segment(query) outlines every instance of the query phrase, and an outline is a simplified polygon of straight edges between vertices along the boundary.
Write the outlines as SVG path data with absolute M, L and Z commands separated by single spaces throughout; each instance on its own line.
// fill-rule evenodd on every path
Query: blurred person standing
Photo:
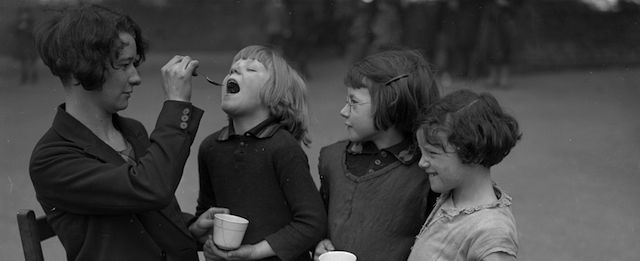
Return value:
M 310 70 L 308 65 L 316 43 L 319 38 L 319 17 L 316 11 L 316 7 L 312 1 L 305 1 L 285 0 L 288 10 L 291 35 L 287 42 L 285 49 L 283 53 L 289 62 L 291 66 L 295 69 L 307 80 L 311 77 Z
M 37 52 L 35 45 L 35 41 L 33 33 L 34 25 L 34 19 L 33 10 L 27 7 L 22 7 L 18 12 L 17 18 L 12 27 L 13 44 L 13 48 L 12 54 L 19 64 L 20 74 L 20 85 L 36 83 L 38 79 L 37 66 L 36 68 Z
M 36 45 L 42 59 L 54 75 L 60 79 L 65 93 L 64 102 L 58 108 L 51 127 L 36 144 L 29 163 L 29 173 L 35 189 L 37 199 L 46 214 L 49 223 L 65 249 L 68 260 L 198 260 L 197 249 L 202 246 L 213 225 L 213 215 L 228 210 L 209 208 L 198 218 L 181 212 L 175 196 L 203 111 L 191 104 L 191 77 L 199 62 L 187 56 L 175 56 L 161 69 L 165 99 L 155 127 L 150 136 L 140 121 L 120 116 L 118 112 L 126 109 L 135 87 L 142 83 L 137 67 L 144 61 L 147 48 L 139 27 L 130 17 L 97 5 L 79 5 L 55 14 L 36 29 Z
M 402 43 L 403 33 L 401 16 L 401 5 L 400 1 L 392 0 L 359 0 L 356 11 L 355 18 L 350 28 L 349 40 L 351 43 L 349 50 L 350 54 L 350 61 L 354 62 L 363 59 L 365 56 L 395 47 L 399 47 Z
M 373 34 L 371 27 L 375 14 L 376 10 L 375 2 L 372 0 L 358 0 L 355 8 L 353 21 L 349 27 L 348 40 L 349 43 L 347 49 L 349 62 L 353 62 L 358 61 L 367 56 L 370 44 L 373 40 Z
M 403 42 L 410 48 L 420 50 L 428 61 L 435 61 L 436 57 L 438 37 L 442 31 L 443 25 L 444 11 L 446 7 L 446 2 L 442 0 L 402 0 L 403 36 Z
M 478 50 L 481 61 L 484 61 L 488 67 L 489 71 L 487 82 L 488 85 L 498 87 L 504 87 L 509 85 L 510 68 L 513 62 L 513 58 L 517 36 L 517 28 L 516 21 L 518 12 L 524 1 L 522 0 L 491 0 L 486 5 L 484 11 L 481 24 L 481 33 Z
M 450 80 L 454 78 L 466 79 L 475 77 L 477 62 L 474 55 L 477 48 L 479 33 L 481 19 L 486 0 L 451 0 L 447 2 L 448 7 L 444 22 L 444 35 L 441 44 L 445 55 L 438 60 L 443 65 L 443 69 L 449 74 L 451 78 L 442 80 Z M 443 83 L 444 88 L 449 84 Z
M 338 55 L 344 57 L 347 53 L 349 42 L 349 33 L 350 27 L 354 20 L 354 14 L 358 4 L 358 1 L 348 0 L 334 0 L 327 2 L 330 4 L 329 8 L 332 8 L 332 22 L 326 30 L 330 31 L 329 33 L 334 38 L 331 42 L 336 46 Z
M 267 41 L 270 46 L 276 50 L 281 53 L 284 51 L 285 45 L 288 40 L 291 36 L 291 31 L 289 23 L 289 16 L 287 8 L 283 0 L 271 0 L 265 3 L 265 14 L 267 18 L 266 25 Z
M 377 53 L 391 48 L 398 47 L 401 45 L 403 32 L 402 23 L 400 16 L 401 8 L 400 2 L 396 0 L 374 0 L 375 12 L 371 25 L 373 40 L 368 51 L 369 54 Z

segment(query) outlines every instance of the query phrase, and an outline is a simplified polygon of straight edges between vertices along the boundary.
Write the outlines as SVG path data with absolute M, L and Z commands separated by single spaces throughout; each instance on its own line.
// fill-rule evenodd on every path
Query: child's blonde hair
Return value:
M 271 116 L 278 118 L 280 123 L 299 141 L 301 141 L 305 146 L 309 146 L 311 141 L 308 135 L 308 113 L 306 91 L 306 85 L 303 79 L 299 75 L 287 62 L 283 57 L 274 50 L 264 46 L 256 45 L 252 45 L 244 48 L 237 53 L 233 59 L 233 63 L 242 59 L 253 59 L 258 61 L 264 65 L 270 73 L 270 77 L 265 86 L 261 91 L 260 96 L 262 103 L 266 105 L 270 112 Z

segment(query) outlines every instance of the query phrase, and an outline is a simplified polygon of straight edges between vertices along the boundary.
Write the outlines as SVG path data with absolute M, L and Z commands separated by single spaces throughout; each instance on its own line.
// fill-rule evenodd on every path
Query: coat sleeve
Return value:
M 110 155 L 103 151 L 111 149 L 104 144 L 97 144 L 87 147 L 80 146 L 72 141 L 61 138 L 44 139 L 35 147 L 30 164 L 30 174 L 39 201 L 45 205 L 81 215 L 104 215 L 140 212 L 164 208 L 173 200 L 175 192 L 181 180 L 183 169 L 189 154 L 203 111 L 186 102 L 165 101 L 155 127 L 149 138 L 143 137 L 148 145 L 144 153 L 139 153 L 136 166 L 101 158 L 96 155 Z M 144 128 L 140 123 L 140 128 Z
M 281 187 L 293 215 L 292 221 L 287 225 L 278 231 L 266 237 L 267 241 L 281 260 L 290 260 L 300 255 L 305 251 L 309 250 L 317 244 L 326 234 L 327 221 L 326 212 L 323 206 L 322 200 L 309 171 L 308 159 L 299 144 L 293 144 L 290 146 L 286 146 L 279 149 L 274 153 L 273 157 L 276 162 L 276 170 L 280 179 Z

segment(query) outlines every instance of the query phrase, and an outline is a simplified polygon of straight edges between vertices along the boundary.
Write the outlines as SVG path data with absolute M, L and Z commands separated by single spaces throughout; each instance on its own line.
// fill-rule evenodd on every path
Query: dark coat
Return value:
M 37 198 L 47 216 L 49 222 L 66 250 L 68 260 L 197 260 L 197 244 L 187 228 L 188 217 L 182 214 L 174 195 L 181 178 L 184 165 L 188 157 L 203 111 L 186 102 L 166 101 L 162 109 L 155 129 L 149 137 L 143 125 L 138 121 L 114 115 L 114 124 L 132 146 L 136 156 L 136 165 L 127 164 L 117 152 L 103 142 L 81 123 L 66 112 L 63 104 L 59 107 L 52 126 L 38 142 L 33 152 L 30 163 L 30 175 L 35 188 Z

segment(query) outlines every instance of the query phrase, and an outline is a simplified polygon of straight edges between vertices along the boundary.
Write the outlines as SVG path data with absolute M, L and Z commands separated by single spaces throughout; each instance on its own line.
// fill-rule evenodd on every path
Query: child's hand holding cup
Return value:
M 213 240 L 215 244 L 219 249 L 226 250 L 233 250 L 239 248 L 241 244 L 246 230 L 249 222 L 247 219 L 237 216 L 229 214 L 215 214 L 214 219 Z

